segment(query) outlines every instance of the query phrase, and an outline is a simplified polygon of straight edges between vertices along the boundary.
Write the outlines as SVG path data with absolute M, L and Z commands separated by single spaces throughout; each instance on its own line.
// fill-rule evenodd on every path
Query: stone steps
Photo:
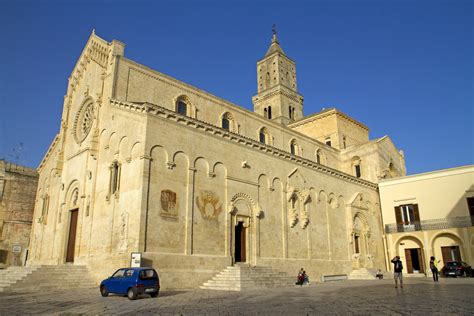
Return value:
M 354 270 L 348 275 L 348 279 L 351 280 L 374 280 L 376 279 L 375 274 L 376 276 L 376 272 L 374 271 L 368 271 L 370 270 L 363 268 L 359 268 L 361 269 Z
M 276 271 L 269 267 L 251 267 L 244 265 L 228 266 L 227 268 L 219 273 L 200 287 L 202 289 L 236 291 L 240 291 L 246 289 L 270 288 L 275 287 L 288 287 L 295 284 L 295 277 L 290 276 L 284 272 Z
M 56 290 L 78 288 L 91 288 L 97 285 L 95 281 L 89 274 L 87 267 L 78 265 L 69 265 L 47 266 L 37 266 L 8 268 L 4 270 L 0 271 L 0 292 L 31 292 L 41 290 Z

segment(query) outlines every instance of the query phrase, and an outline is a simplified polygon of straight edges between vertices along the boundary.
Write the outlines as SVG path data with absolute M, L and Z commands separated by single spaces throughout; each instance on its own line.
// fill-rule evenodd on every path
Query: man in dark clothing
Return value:
M 403 278 L 402 274 L 403 266 L 399 256 L 395 256 L 391 261 L 394 265 L 394 272 L 395 288 L 398 288 L 398 279 L 400 282 L 400 287 L 403 288 Z

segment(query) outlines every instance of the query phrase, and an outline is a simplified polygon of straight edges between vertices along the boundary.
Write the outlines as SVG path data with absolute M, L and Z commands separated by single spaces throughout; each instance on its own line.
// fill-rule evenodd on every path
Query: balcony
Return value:
M 474 216 L 465 216 L 461 217 L 454 217 L 438 219 L 413 222 L 411 222 L 408 224 L 385 224 L 385 232 L 388 234 L 400 232 L 411 232 L 415 231 L 436 230 L 452 228 L 458 228 L 469 227 L 474 226 Z

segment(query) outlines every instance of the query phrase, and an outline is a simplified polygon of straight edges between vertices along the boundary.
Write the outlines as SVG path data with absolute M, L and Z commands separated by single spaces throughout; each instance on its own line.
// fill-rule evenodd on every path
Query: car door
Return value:
M 107 280 L 107 284 L 106 287 L 108 288 L 109 292 L 116 293 L 121 293 L 120 290 L 120 286 L 123 280 L 126 269 L 119 269 Z
M 136 282 L 135 281 L 135 271 L 136 270 L 128 268 L 130 269 L 124 269 L 124 274 L 120 281 L 119 287 L 117 293 L 124 294 L 126 294 L 128 289 L 129 288 L 134 286 Z

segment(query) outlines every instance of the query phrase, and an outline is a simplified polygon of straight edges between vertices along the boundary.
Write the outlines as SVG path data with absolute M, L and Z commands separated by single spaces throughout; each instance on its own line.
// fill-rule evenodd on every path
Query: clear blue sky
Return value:
M 34 168 L 38 165 L 59 128 L 67 79 L 92 29 L 105 40 L 118 39 L 126 44 L 125 55 L 131 59 L 252 110 L 251 98 L 256 92 L 256 61 L 263 57 L 270 43 L 272 23 L 277 24 L 278 36 L 282 47 L 289 57 L 296 61 L 299 92 L 305 97 L 304 110 L 307 115 L 329 107 L 336 107 L 370 127 L 371 139 L 388 134 L 399 148 L 405 151 L 408 174 L 412 174 L 474 163 L 474 78 L 474 24 L 473 1 L 469 0 L 329 1 L 205 1 L 2 1 L 0 13 L 0 33 L 2 41 L 0 52 L 0 156 L 12 160 L 12 150 L 24 143 L 18 162 Z

